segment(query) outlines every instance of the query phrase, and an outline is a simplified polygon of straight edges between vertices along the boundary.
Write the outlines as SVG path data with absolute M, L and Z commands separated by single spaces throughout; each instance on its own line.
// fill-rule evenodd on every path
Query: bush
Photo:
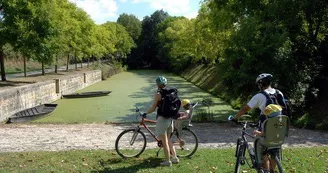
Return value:
M 100 69 L 102 74 L 102 80 L 105 80 L 111 76 L 118 73 L 122 72 L 124 70 L 121 66 L 123 65 L 119 62 L 107 63 L 102 63 L 98 62 L 98 64 L 97 62 L 93 68 L 94 69 Z
M 208 109 L 209 110 L 203 110 L 199 109 L 201 110 L 196 110 L 195 114 L 192 119 L 193 122 L 201 123 L 214 122 L 215 122 L 214 114 L 215 116 L 214 112 Z

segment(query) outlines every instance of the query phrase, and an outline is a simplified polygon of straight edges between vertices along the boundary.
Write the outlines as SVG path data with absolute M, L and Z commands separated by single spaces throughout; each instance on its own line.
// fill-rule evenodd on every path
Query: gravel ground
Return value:
M 78 124 L 60 125 L 48 124 L 44 125 L 26 124 L 4 124 L 0 126 L 0 152 L 12 152 L 35 151 L 52 151 L 73 150 L 114 149 L 115 141 L 120 132 L 126 129 L 135 127 L 133 124 L 123 124 L 119 125 L 115 124 Z M 197 135 L 199 139 L 199 148 L 221 148 L 234 147 L 236 140 L 240 134 L 240 127 L 230 124 L 217 124 L 206 123 L 202 124 L 194 124 L 193 130 Z M 323 132 L 292 128 L 284 146 L 285 147 L 303 147 L 328 146 L 328 132 Z M 156 144 L 145 129 L 141 130 L 147 135 L 148 148 L 156 147 Z

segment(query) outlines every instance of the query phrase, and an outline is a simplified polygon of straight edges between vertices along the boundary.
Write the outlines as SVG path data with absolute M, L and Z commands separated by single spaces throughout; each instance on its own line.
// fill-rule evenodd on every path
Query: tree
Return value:
M 123 13 L 122 15 L 121 13 L 117 20 L 117 23 L 120 24 L 125 27 L 126 30 L 133 39 L 135 42 L 138 39 L 141 33 L 141 21 L 134 15 L 133 14 L 129 14 Z
M 142 22 L 142 30 L 140 39 L 138 43 L 138 47 L 140 46 L 141 50 L 143 51 L 142 58 L 145 62 L 146 64 L 150 64 L 152 68 L 156 68 L 160 67 L 160 62 L 158 58 L 158 50 L 159 44 L 157 39 L 158 37 L 158 33 L 157 26 L 168 17 L 169 17 L 168 13 L 163 11 L 164 10 L 156 10 L 150 17 L 148 16 L 145 17 Z

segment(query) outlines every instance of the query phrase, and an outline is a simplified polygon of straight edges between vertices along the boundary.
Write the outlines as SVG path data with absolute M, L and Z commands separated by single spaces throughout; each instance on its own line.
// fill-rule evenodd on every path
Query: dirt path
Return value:
M 121 125 L 89 124 L 56 125 L 16 125 L 13 124 L 9 125 L 0 125 L 0 152 L 42 151 L 49 151 L 72 150 L 79 149 L 83 150 L 94 149 L 113 149 L 114 147 L 115 139 L 122 130 L 133 127 L 133 125 Z M 205 148 L 220 148 L 233 147 L 238 136 L 240 128 L 229 124 L 194 124 L 193 129 L 199 137 L 200 147 Z M 328 146 L 328 132 L 322 132 L 299 129 L 290 129 L 290 135 L 286 142 L 285 147 L 303 147 L 324 146 Z M 148 148 L 155 147 L 155 143 L 151 140 L 147 134 Z

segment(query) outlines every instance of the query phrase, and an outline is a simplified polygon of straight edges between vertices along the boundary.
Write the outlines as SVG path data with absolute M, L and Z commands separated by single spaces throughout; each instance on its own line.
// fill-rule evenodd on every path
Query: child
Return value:
M 271 118 L 282 114 L 282 110 L 281 106 L 273 104 L 270 104 L 266 106 L 264 111 L 264 115 L 265 115 L 269 118 Z M 255 136 L 263 136 L 263 131 L 255 130 L 253 132 L 254 137 Z
M 184 109 L 184 112 L 179 112 L 179 117 L 174 122 L 174 128 L 177 130 L 178 134 L 181 134 L 182 128 L 188 126 L 190 122 L 191 118 L 192 110 L 192 105 L 189 99 L 183 99 L 181 105 Z

